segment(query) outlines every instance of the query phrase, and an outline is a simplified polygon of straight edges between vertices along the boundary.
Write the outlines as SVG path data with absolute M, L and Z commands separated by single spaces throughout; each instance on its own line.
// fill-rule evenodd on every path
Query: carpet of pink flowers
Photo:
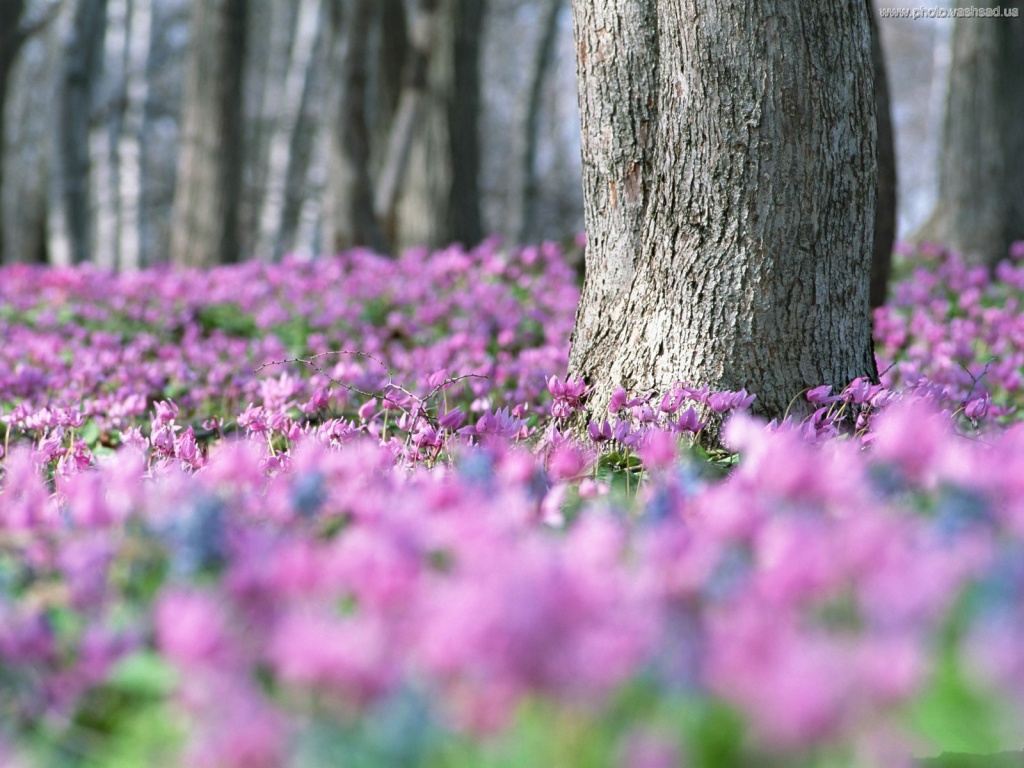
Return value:
M 813 415 L 768 426 L 757 419 L 754 396 L 679 386 L 667 393 L 616 393 L 608 417 L 593 420 L 583 443 L 569 437 L 568 424 L 586 400 L 586 386 L 564 376 L 579 287 L 558 246 L 506 248 L 487 241 L 474 250 L 412 251 L 396 261 L 357 251 L 328 259 L 112 276 L 90 268 L 3 267 L 0 277 L 0 765 L 269 767 L 302 766 L 900 766 L 914 754 L 1012 749 L 1024 742 L 1024 429 L 1015 416 L 1024 399 L 1024 248 L 1018 247 L 992 277 L 937 249 L 907 256 L 890 304 L 874 317 L 882 385 L 857 380 L 841 392 L 823 386 L 804 393 Z M 687 439 L 712 412 L 724 416 L 727 453 L 694 450 Z

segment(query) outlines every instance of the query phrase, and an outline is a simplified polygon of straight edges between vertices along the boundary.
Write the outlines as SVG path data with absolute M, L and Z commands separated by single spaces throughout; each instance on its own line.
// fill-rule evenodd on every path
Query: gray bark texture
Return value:
M 60 159 L 62 168 L 63 206 L 71 259 L 75 263 L 90 261 L 92 240 L 92 206 L 90 188 L 89 132 L 95 92 L 102 71 L 103 59 L 103 32 L 106 22 L 106 0 L 79 0 L 75 6 L 70 38 L 65 49 L 64 80 L 61 94 Z
M 935 211 L 914 239 L 938 242 L 961 254 L 968 263 L 992 267 L 1005 257 L 1012 241 L 1024 239 L 1024 54 L 1024 2 L 980 2 L 957 0 L 953 7 L 1017 8 L 1017 18 L 955 18 L 945 120 L 939 162 L 939 190 Z
M 238 213 L 242 174 L 242 76 L 244 59 L 247 0 L 191 0 L 191 41 L 187 63 L 181 151 L 175 192 L 171 260 L 181 266 L 207 266 L 240 260 L 238 244 Z
M 346 4 L 333 0 L 329 9 L 332 34 L 332 69 L 336 74 L 332 99 L 331 120 L 328 124 L 328 180 L 324 240 L 326 249 L 331 253 L 339 253 L 357 245 L 365 245 L 381 253 L 387 251 L 387 243 L 374 212 L 374 194 L 370 166 L 370 136 L 367 123 L 368 45 L 374 18 L 374 0 L 354 0 Z
M 877 135 L 878 178 L 873 243 L 873 255 L 871 269 L 870 300 L 872 308 L 880 307 L 886 302 L 897 223 L 898 184 L 894 138 L 891 115 L 891 104 L 885 55 L 872 1 L 868 0 L 871 29 L 871 38 Z
M 4 27 L 0 31 L 0 190 L 3 190 L 4 168 L 4 159 L 6 140 L 6 116 L 5 118 L 9 77 L 20 50 L 27 37 L 21 23 L 22 16 L 25 6 L 25 0 L 0 0 L 0 18 L 5 20 Z M 2 216 L 0 216 L 0 263 L 12 259 L 4 253 L 4 237 Z
M 541 126 L 540 119 L 545 86 L 553 63 L 559 28 L 559 17 L 565 0 L 546 0 L 540 23 L 541 29 L 529 77 L 529 83 L 523 108 L 520 135 L 522 143 L 519 159 L 519 187 L 513 203 L 512 228 L 517 242 L 524 243 L 535 237 L 537 232 L 537 215 L 540 187 L 537 165 L 537 156 Z
M 437 229 L 447 221 L 447 192 L 451 183 L 449 134 L 447 120 L 448 91 L 453 80 L 452 61 L 442 53 L 450 49 L 452 33 L 452 0 L 419 0 L 410 25 L 409 50 L 402 91 L 389 135 L 387 150 L 375 192 L 374 210 L 388 241 L 395 250 L 414 245 L 434 245 L 444 237 Z
M 480 58 L 487 4 L 487 0 L 454 0 L 453 86 L 449 103 L 448 125 L 451 150 L 452 176 L 446 238 L 472 246 L 476 245 L 483 237 L 479 182 L 481 150 L 478 123 L 481 107 L 481 91 Z
M 791 0 L 574 0 L 587 233 L 586 276 L 570 354 L 569 374 L 582 376 L 594 387 L 588 409 L 600 419 L 616 386 L 635 393 L 663 392 L 677 382 L 757 393 L 754 410 L 768 417 L 781 417 L 805 389 L 822 384 L 841 387 L 858 376 L 876 377 L 870 326 L 869 287 L 876 180 L 876 135 L 868 4 L 829 0 L 804 3 Z

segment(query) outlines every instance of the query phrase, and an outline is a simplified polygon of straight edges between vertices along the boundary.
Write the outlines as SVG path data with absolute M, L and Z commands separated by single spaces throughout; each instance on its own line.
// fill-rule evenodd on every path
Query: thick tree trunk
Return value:
M 512 227 L 517 242 L 523 243 L 537 236 L 537 212 L 539 192 L 539 181 L 537 167 L 537 153 L 540 131 L 540 119 L 544 90 L 554 57 L 559 28 L 558 23 L 564 0 L 546 0 L 541 18 L 540 35 L 530 72 L 529 83 L 522 112 L 522 121 L 519 135 L 522 145 L 519 157 L 519 168 L 518 191 L 513 202 Z
M 583 376 L 594 388 L 589 409 L 599 418 L 617 385 L 634 392 L 665 391 L 678 381 L 720 389 L 746 388 L 759 396 L 754 409 L 769 417 L 780 417 L 804 389 L 825 383 L 841 387 L 857 376 L 876 377 L 869 313 L 869 283 L 876 184 L 875 129 L 869 20 L 866 2 L 769 0 L 754 5 L 735 0 L 574 0 L 588 241 L 586 278 L 571 349 L 570 374 Z
M 897 202 L 898 184 L 887 69 L 883 47 L 872 1 L 868 0 L 871 36 L 877 140 L 878 179 L 871 269 L 870 300 L 872 308 L 880 307 L 886 302 L 897 223 Z
M 367 127 L 368 43 L 372 26 L 374 0 L 353 0 L 342 14 L 342 3 L 334 0 L 331 9 L 332 39 L 332 69 L 337 73 L 327 133 L 328 169 L 327 202 L 324 231 L 324 246 L 330 253 L 338 253 L 357 245 L 366 245 L 383 254 L 388 246 L 374 211 L 374 197 L 370 169 L 370 138 Z
M 183 135 L 174 205 L 171 258 L 174 263 L 185 266 L 204 266 L 238 261 L 238 209 L 241 189 L 242 127 L 242 80 L 245 44 L 245 19 L 247 0 L 191 0 L 191 41 L 187 65 L 183 125 Z
M 954 6 L 957 10 L 971 7 L 1017 9 L 1017 18 L 958 18 L 954 21 L 949 85 L 939 162 L 938 197 L 934 213 L 914 238 L 941 243 L 962 254 L 969 263 L 993 266 L 1006 256 L 1011 242 L 1024 237 L 1024 98 L 1024 2 L 980 2 L 957 0 Z
M 478 123 L 481 106 L 480 55 L 487 0 L 454 0 L 454 29 L 453 68 L 454 81 L 448 111 L 448 123 L 452 169 L 446 238 L 471 246 L 483 239 L 483 228 L 481 216 L 479 179 L 480 171 L 480 141 Z

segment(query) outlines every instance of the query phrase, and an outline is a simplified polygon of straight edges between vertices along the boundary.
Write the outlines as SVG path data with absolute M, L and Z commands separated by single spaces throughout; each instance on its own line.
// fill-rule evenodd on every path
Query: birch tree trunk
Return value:
M 284 213 L 289 180 L 292 176 L 293 156 L 292 150 L 304 106 L 308 100 L 318 29 L 321 25 L 322 0 L 301 0 L 298 7 L 290 55 L 274 130 L 271 135 L 268 149 L 267 170 L 258 225 L 258 237 L 254 254 L 255 258 L 268 262 L 277 260 L 281 255 L 281 237 L 284 226 Z
M 752 5 L 741 0 L 573 0 L 581 113 L 588 268 L 573 338 L 569 370 L 594 386 L 589 408 L 599 419 L 617 385 L 633 392 L 665 391 L 678 381 L 720 389 L 746 388 L 758 396 L 754 409 L 767 417 L 780 417 L 804 389 L 825 383 L 841 387 L 857 376 L 876 377 L 869 312 L 869 285 L 876 182 L 876 142 L 868 4 L 829 0 L 767 0 Z
M 993 267 L 1006 256 L 1011 242 L 1024 238 L 1024 42 L 1024 2 L 970 2 L 956 0 L 954 8 L 1017 9 L 1016 18 L 955 18 L 942 144 L 939 158 L 938 199 L 931 217 L 915 237 L 947 245 L 971 263 Z
M 125 61 L 125 93 L 123 126 L 117 147 L 118 195 L 119 204 L 118 269 L 130 271 L 137 270 L 144 264 L 143 253 L 144 234 L 147 230 L 143 200 L 144 179 L 142 162 L 146 106 L 148 101 L 149 87 L 147 75 L 151 36 L 152 0 L 132 0 L 129 11 L 128 30 Z
M 103 41 L 103 87 L 100 92 L 99 119 L 94 121 L 89 136 L 89 174 L 91 202 L 94 216 L 92 251 L 92 259 L 100 268 L 116 270 L 120 262 L 121 204 L 119 184 L 120 174 L 120 158 L 117 150 L 120 145 L 123 132 L 127 55 L 129 40 L 129 0 L 107 0 Z
M 238 261 L 238 208 L 241 188 L 242 78 L 244 60 L 246 0 L 191 0 L 191 41 L 187 65 L 182 140 L 174 205 L 171 254 L 172 263 L 184 266 L 207 266 Z

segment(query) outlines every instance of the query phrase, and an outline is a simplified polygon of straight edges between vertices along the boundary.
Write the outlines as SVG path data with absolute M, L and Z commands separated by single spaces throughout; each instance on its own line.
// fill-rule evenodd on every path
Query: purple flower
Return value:
M 823 385 L 812 389 L 806 393 L 806 399 L 813 404 L 827 404 L 837 402 L 844 398 L 842 395 L 834 396 L 830 396 L 832 385 Z
M 965 416 L 973 421 L 981 420 L 985 417 L 989 409 L 991 398 L 987 393 L 986 395 L 970 400 L 964 407 L 964 412 Z
M 526 424 L 525 420 L 519 419 L 510 415 L 508 407 L 495 411 L 488 411 L 482 415 L 474 426 L 468 426 L 458 430 L 458 434 L 473 436 L 493 435 L 513 439 L 519 437 Z
M 167 425 L 172 423 L 177 419 L 179 411 L 178 406 L 171 400 L 159 401 L 154 404 L 154 424 Z
M 727 391 L 712 393 L 707 400 L 707 404 L 711 409 L 717 413 L 723 413 L 730 410 L 746 410 L 752 403 L 757 395 L 748 395 L 745 388 L 735 392 Z
M 459 429 L 465 420 L 465 415 L 457 408 L 441 414 L 438 418 L 438 423 L 441 428 L 451 431 Z
M 697 433 L 706 426 L 705 422 L 701 421 L 696 410 L 691 406 L 681 413 L 678 419 L 673 422 L 669 422 L 669 427 L 674 431 L 680 433 L 686 432 Z
M 590 437 L 594 442 L 599 443 L 611 440 L 613 436 L 612 429 L 607 420 L 604 420 L 599 428 L 596 423 L 591 420 L 588 424 L 588 433 Z

